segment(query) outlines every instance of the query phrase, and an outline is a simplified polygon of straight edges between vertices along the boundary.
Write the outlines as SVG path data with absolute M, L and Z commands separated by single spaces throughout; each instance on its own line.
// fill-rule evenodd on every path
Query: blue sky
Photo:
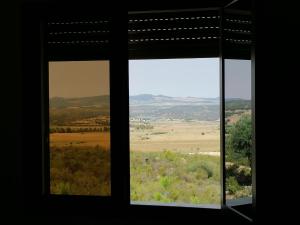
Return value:
M 251 60 L 244 60 L 226 59 L 225 62 L 225 98 L 240 98 L 250 100 L 251 98 Z
M 219 58 L 200 58 L 196 59 L 166 59 L 144 60 L 129 60 L 129 81 L 130 95 L 146 94 L 161 95 L 165 95 L 175 97 L 188 97 L 186 96 L 197 97 L 212 98 L 219 97 Z M 225 98 L 234 98 L 251 99 L 251 60 L 243 60 L 225 59 Z
M 219 97 L 219 58 L 201 58 L 197 59 L 166 59 L 144 60 L 129 60 L 129 85 L 130 95 L 146 94 L 161 95 L 165 95 L 175 97 L 197 97 L 212 98 Z

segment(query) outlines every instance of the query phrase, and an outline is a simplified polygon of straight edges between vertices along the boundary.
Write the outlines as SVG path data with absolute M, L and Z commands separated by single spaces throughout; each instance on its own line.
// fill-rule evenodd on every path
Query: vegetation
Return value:
M 251 159 L 252 137 L 252 127 L 251 116 L 249 115 L 242 115 L 239 120 L 231 126 L 228 130 L 228 134 L 226 140 L 226 146 L 227 160 L 230 161 L 243 165 L 250 166 L 251 164 Z
M 172 151 L 154 152 L 141 152 L 131 151 L 131 166 L 130 170 L 131 174 L 131 201 L 146 201 L 166 203 L 210 204 L 220 204 L 220 161 L 219 157 L 204 155 L 191 155 L 173 152 Z
M 109 95 L 103 95 L 101 96 L 82 97 L 78 98 L 70 98 L 56 97 L 50 98 L 50 108 L 63 108 L 74 107 L 78 107 L 95 106 L 105 108 L 109 108 L 110 99 Z
M 110 127 L 98 127 L 71 127 L 57 126 L 55 127 L 51 127 L 50 129 L 50 133 L 76 133 L 93 132 L 106 132 L 110 131 Z
M 227 99 L 226 101 L 225 99 L 226 109 L 227 110 L 233 111 L 236 110 L 250 110 L 251 108 L 251 100 L 237 99 Z
M 226 127 L 226 137 L 225 141 L 226 147 L 226 161 L 228 162 L 226 166 L 226 189 L 230 198 L 235 198 L 246 197 L 251 196 L 251 159 L 252 137 L 252 126 L 251 115 L 244 114 L 240 116 L 238 121 Z
M 132 124 L 131 122 L 130 127 L 134 128 L 138 130 L 153 129 L 153 125 L 149 124 L 151 123 L 146 123 Z
M 49 117 L 50 127 L 50 188 L 51 194 L 80 195 L 88 195 L 105 196 L 110 195 L 111 191 L 110 176 L 110 147 L 109 140 L 105 140 L 109 137 L 105 132 L 110 132 L 110 117 L 109 96 L 93 96 L 95 97 L 71 98 L 65 98 L 55 97 L 50 99 Z
M 49 120 L 50 118 L 50 124 L 53 125 L 62 126 L 70 124 L 72 122 L 96 117 L 101 116 L 109 116 L 109 109 L 105 109 L 97 107 L 84 107 L 80 108 L 50 108 L 50 115 Z
M 79 195 L 90 195 L 105 196 L 110 195 L 111 191 L 110 182 L 110 152 L 97 146 L 92 147 L 76 147 L 72 146 L 62 147 L 58 147 L 52 146 L 50 153 L 50 161 L 51 165 L 50 174 L 50 190 L 52 194 Z

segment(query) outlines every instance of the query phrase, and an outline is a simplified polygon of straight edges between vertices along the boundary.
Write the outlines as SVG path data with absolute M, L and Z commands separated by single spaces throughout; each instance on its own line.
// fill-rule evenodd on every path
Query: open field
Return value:
M 135 126 L 142 122 L 135 121 L 131 121 L 130 138 L 130 147 L 131 151 L 157 152 L 166 150 L 171 151 L 190 154 L 199 154 L 207 152 L 214 152 L 218 154 L 220 151 L 220 138 L 219 121 L 194 121 L 174 120 L 172 121 L 162 120 L 150 122 L 152 129 L 136 129 Z
M 88 146 L 95 146 L 97 145 L 106 150 L 110 149 L 110 132 L 89 132 L 85 133 L 54 133 L 50 134 L 50 140 L 51 146 L 55 146 L 60 147 L 69 146 L 71 145 L 79 147 Z
M 91 195 L 107 196 L 110 195 L 110 132 L 88 132 L 84 133 L 50 133 L 50 147 L 51 167 L 50 171 L 51 183 L 50 189 L 52 194 Z
M 131 119 L 130 124 L 130 136 L 131 164 L 130 168 L 131 178 L 131 201 L 142 201 L 158 203 L 195 204 L 209 204 L 220 205 L 220 138 L 219 121 L 175 120 L 167 120 L 165 119 L 150 121 Z

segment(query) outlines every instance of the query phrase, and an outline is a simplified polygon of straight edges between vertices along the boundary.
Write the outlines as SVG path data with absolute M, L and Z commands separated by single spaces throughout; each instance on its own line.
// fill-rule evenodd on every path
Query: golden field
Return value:
M 110 132 L 86 132 L 82 133 L 54 133 L 50 134 L 50 145 L 53 146 L 61 147 L 73 145 L 74 146 L 80 147 L 89 146 L 95 146 L 97 145 L 102 148 L 108 150 L 110 149 Z
M 189 121 L 175 120 L 171 121 L 163 120 L 159 121 L 151 122 L 152 129 L 137 129 L 133 127 L 141 122 L 135 121 L 131 121 L 131 125 L 133 125 L 130 129 L 130 149 L 133 151 L 144 151 L 148 152 L 165 151 L 165 150 L 183 153 L 196 154 L 215 152 L 217 156 L 220 151 L 220 126 L 218 121 Z

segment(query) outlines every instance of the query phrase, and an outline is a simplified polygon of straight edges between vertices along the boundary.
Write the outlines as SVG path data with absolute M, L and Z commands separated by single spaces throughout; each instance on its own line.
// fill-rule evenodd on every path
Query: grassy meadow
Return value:
M 162 203 L 189 204 L 209 204 L 220 205 L 220 139 L 219 122 L 215 121 L 195 121 L 173 120 L 160 120 L 147 122 L 132 120 L 130 124 L 130 131 L 131 135 L 130 144 L 130 159 L 131 163 L 130 170 L 131 180 L 130 184 L 131 194 L 131 201 L 136 201 Z
M 192 155 L 169 151 L 147 152 L 131 151 L 131 165 L 130 170 L 131 180 L 130 184 L 131 192 L 131 201 L 141 201 L 161 203 L 194 204 L 220 204 L 220 166 L 219 157 L 204 155 Z

